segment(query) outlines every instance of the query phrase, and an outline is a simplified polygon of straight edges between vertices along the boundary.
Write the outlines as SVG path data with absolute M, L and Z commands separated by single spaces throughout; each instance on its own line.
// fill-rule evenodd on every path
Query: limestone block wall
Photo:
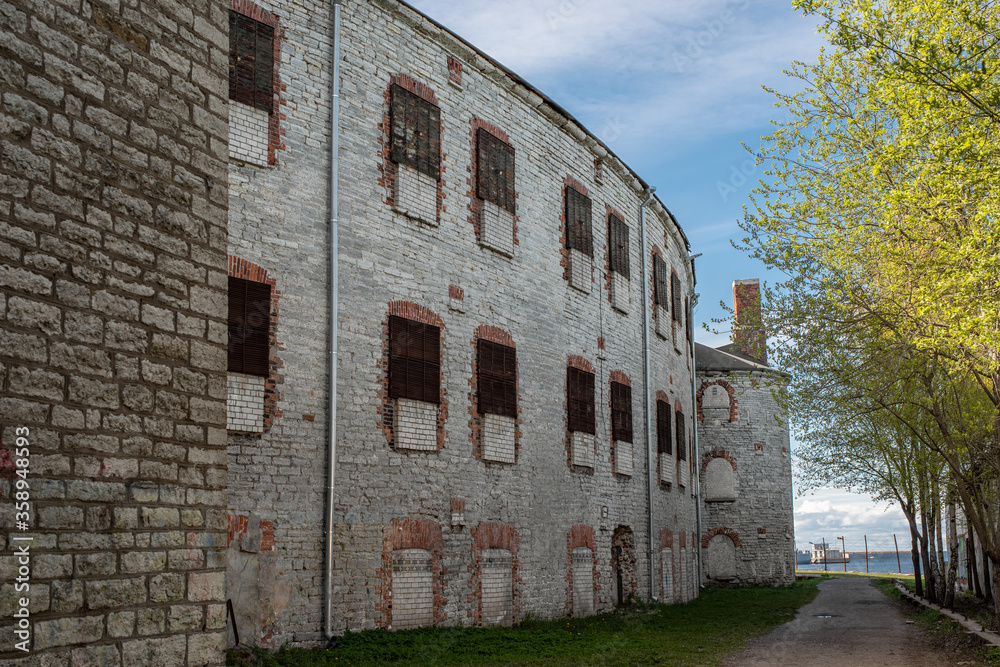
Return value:
M 648 597 L 649 543 L 646 520 L 646 467 L 641 356 L 642 292 L 641 264 L 637 216 L 644 189 L 634 175 L 590 136 L 468 45 L 395 0 L 369 0 L 344 3 L 340 216 L 340 350 L 334 602 L 336 631 L 397 626 L 396 586 L 411 576 L 394 566 L 404 550 L 430 552 L 431 609 L 404 616 L 443 625 L 486 624 L 502 610 L 504 624 L 531 614 L 557 617 L 573 607 L 573 576 L 567 543 L 574 525 L 591 528 L 593 609 L 612 605 L 612 530 L 626 525 L 634 535 L 638 596 Z M 329 5 L 299 0 L 258 3 L 276 18 L 283 38 L 279 63 L 281 144 L 268 168 L 231 161 L 229 254 L 264 268 L 282 295 L 273 328 L 275 417 L 262 434 L 229 435 L 229 505 L 232 516 L 273 522 L 274 581 L 264 586 L 259 568 L 247 583 L 279 592 L 267 614 L 246 602 L 238 613 L 253 617 L 239 633 L 265 645 L 314 644 L 322 641 L 323 509 L 325 489 L 328 209 L 326 184 L 329 138 Z M 400 314 L 441 327 L 441 405 L 419 422 L 435 424 L 433 448 L 425 431 L 416 450 L 398 438 L 398 401 L 387 396 L 388 317 Z M 434 220 L 430 219 L 429 187 L 400 182 L 388 145 L 390 85 L 397 80 L 434 97 L 441 112 L 441 180 L 437 183 Z M 476 343 L 484 334 L 516 349 L 518 410 L 513 422 L 489 423 L 475 410 Z M 488 126 L 515 149 L 515 213 L 483 215 L 473 175 L 477 128 Z M 566 406 L 566 371 L 570 356 L 587 361 L 595 375 L 596 432 L 592 467 L 572 465 Z M 682 409 L 689 444 L 694 421 L 688 346 L 651 335 L 654 387 Z M 619 370 L 633 379 L 634 451 L 631 476 L 614 474 L 610 422 L 610 373 Z M 569 180 L 586 190 L 593 203 L 593 257 L 572 271 L 565 235 L 563 190 Z M 612 308 L 605 206 L 621 211 L 630 229 L 631 305 L 627 313 Z M 656 484 L 653 526 L 690 535 L 696 529 L 693 489 L 679 489 L 675 460 L 664 467 L 673 484 Z M 658 202 L 648 213 L 648 241 L 682 277 L 686 295 L 693 288 L 684 236 Z M 497 592 L 508 580 L 493 549 L 510 551 L 510 616 Z M 232 591 L 243 575 L 230 569 Z
M 771 391 L 780 391 L 785 379 L 777 373 L 699 373 L 697 387 L 699 440 L 702 493 L 704 501 L 702 545 L 706 581 L 753 585 L 789 585 L 794 582 L 793 502 L 788 427 Z
M 0 403 L 0 663 L 15 665 L 223 665 L 225 610 L 223 542 L 226 526 L 226 238 L 227 210 L 226 15 L 217 4 L 104 0 L 92 3 L 4 3 L 0 15 Z M 15 607 L 22 597 L 28 601 L 27 618 Z

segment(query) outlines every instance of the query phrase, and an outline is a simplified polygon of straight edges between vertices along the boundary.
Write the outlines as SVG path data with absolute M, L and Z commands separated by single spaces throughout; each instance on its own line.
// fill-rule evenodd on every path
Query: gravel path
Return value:
M 922 632 L 912 623 L 908 623 L 893 601 L 861 578 L 836 578 L 820 583 L 820 594 L 813 601 L 799 610 L 796 618 L 753 642 L 742 652 L 725 663 L 726 667 L 780 666 L 837 667 L 851 666 L 868 667 L 938 667 L 955 664 L 955 656 L 944 652 L 930 644 Z

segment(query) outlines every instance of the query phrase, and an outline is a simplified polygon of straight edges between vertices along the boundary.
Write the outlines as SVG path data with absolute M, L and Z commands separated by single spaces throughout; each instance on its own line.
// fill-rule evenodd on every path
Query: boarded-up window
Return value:
M 609 258 L 610 270 L 628 278 L 630 274 L 629 251 L 629 229 L 623 220 L 612 214 L 608 219 L 609 249 Z
M 566 247 L 571 250 L 575 249 L 593 258 L 593 249 L 591 199 L 568 185 L 565 189 L 565 213 L 567 228 L 567 234 Z
M 590 434 L 596 434 L 594 374 L 572 367 L 568 367 L 567 374 L 568 427 L 570 431 L 577 431 Z
M 623 383 L 611 382 L 612 413 L 612 432 L 614 441 L 633 442 L 632 419 L 632 407 L 631 388 Z
M 440 327 L 410 320 L 397 316 L 390 316 L 389 321 L 390 348 L 389 367 L 389 394 L 391 398 L 400 398 L 435 403 L 440 403 Z
M 513 214 L 515 210 L 514 162 L 514 148 L 483 128 L 479 128 L 477 134 L 477 197 L 491 202 Z
M 433 557 L 430 551 L 422 549 L 401 549 L 392 551 L 392 625 L 395 630 L 434 625 Z
M 480 339 L 477 345 L 478 405 L 480 414 L 493 414 L 516 418 L 517 414 L 516 365 L 516 352 L 514 348 L 486 340 Z
M 258 376 L 269 376 L 271 289 L 269 284 L 251 281 L 239 278 L 229 277 L 228 282 L 229 305 L 228 310 L 228 371 Z
M 676 273 L 671 274 L 671 279 L 672 315 L 674 320 L 681 323 L 683 314 L 682 303 L 683 298 L 680 280 Z
M 440 177 L 440 111 L 437 106 L 394 83 L 391 89 L 391 158 L 396 164 L 409 166 L 437 181 Z
M 707 502 L 722 501 L 730 501 L 735 500 L 735 475 L 731 464 L 726 458 L 713 458 L 705 467 L 705 498 Z
M 654 285 L 654 303 L 665 308 L 669 305 L 669 297 L 667 277 L 667 269 L 665 261 L 658 255 L 653 255 Z
M 657 449 L 660 454 L 672 454 L 671 421 L 671 410 L 668 402 L 661 400 L 657 400 L 656 407 Z
M 274 28 L 230 9 L 229 17 L 229 99 L 253 106 L 264 111 L 271 112 L 273 104 L 273 50 Z
M 677 456 L 678 460 L 687 460 L 686 442 L 686 434 L 685 419 L 683 413 L 679 411 L 675 413 L 676 425 L 677 451 Z

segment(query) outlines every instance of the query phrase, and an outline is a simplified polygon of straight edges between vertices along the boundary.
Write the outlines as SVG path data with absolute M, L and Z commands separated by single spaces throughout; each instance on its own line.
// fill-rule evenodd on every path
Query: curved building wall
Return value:
M 623 586 L 645 600 L 650 591 L 642 340 L 642 279 L 648 281 L 651 312 L 655 312 L 653 254 L 659 254 L 683 304 L 677 323 L 668 304 L 657 334 L 651 320 L 651 389 L 671 406 L 671 429 L 683 428 L 683 442 L 692 443 L 691 369 L 685 306 L 694 284 L 685 239 L 658 201 L 647 212 L 647 272 L 642 277 L 638 213 L 645 189 L 632 173 L 566 116 L 467 45 L 402 4 L 386 1 L 344 3 L 340 189 L 340 307 L 335 549 L 335 630 L 440 625 L 507 624 L 530 614 L 547 617 L 601 611 L 618 602 L 617 569 L 623 569 Z M 322 621 L 328 322 L 329 9 L 324 3 L 259 3 L 280 27 L 278 133 L 269 133 L 274 164 L 254 165 L 246 155 L 230 160 L 230 266 L 271 282 L 271 366 L 256 391 L 265 417 L 258 432 L 229 433 L 229 588 L 244 637 L 261 644 L 318 643 Z M 677 464 L 677 448 L 654 459 L 653 540 L 658 596 L 677 601 L 693 596 L 695 539 L 694 455 Z M 390 329 L 393 316 L 439 329 L 440 404 L 401 403 L 390 393 Z M 394 162 L 391 130 L 394 83 L 440 110 L 440 179 L 436 184 Z M 516 418 L 488 421 L 477 408 L 477 346 L 480 339 L 516 350 Z M 477 186 L 477 146 L 480 127 L 514 150 L 512 211 L 487 209 Z M 567 367 L 594 373 L 594 439 L 577 442 L 568 430 Z M 584 268 L 566 248 L 566 190 L 568 186 L 591 200 L 593 262 Z M 613 212 L 629 229 L 630 280 L 616 283 L 608 263 L 608 216 Z M 632 449 L 612 441 L 612 381 L 631 388 Z M 631 294 L 626 313 L 612 306 L 626 286 Z M 590 446 L 591 462 L 573 447 Z

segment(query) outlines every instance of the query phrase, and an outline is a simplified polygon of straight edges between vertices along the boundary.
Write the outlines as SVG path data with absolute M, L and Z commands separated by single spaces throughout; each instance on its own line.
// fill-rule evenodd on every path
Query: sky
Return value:
M 535 0 L 407 0 L 412 4 L 526 79 L 579 120 L 652 187 L 683 228 L 695 253 L 703 253 L 696 263 L 699 299 L 695 325 L 708 324 L 715 332 L 697 326 L 697 341 L 715 347 L 729 342 L 729 325 L 712 323 L 726 315 L 719 301 L 732 302 L 732 280 L 749 278 L 778 279 L 731 245 L 744 237 L 739 225 L 749 192 L 763 174 L 740 143 L 756 149 L 769 130 L 771 119 L 782 117 L 764 86 L 778 90 L 798 89 L 782 72 L 794 61 L 814 61 L 822 44 L 815 21 L 794 11 L 787 0 Z M 902 543 L 909 541 L 905 521 L 898 507 L 875 503 L 869 496 L 822 488 L 811 495 L 800 495 L 796 479 L 795 530 L 797 548 L 808 548 L 808 542 L 845 537 L 848 551 L 862 548 L 865 534 L 872 549 L 892 550 L 894 532 Z

